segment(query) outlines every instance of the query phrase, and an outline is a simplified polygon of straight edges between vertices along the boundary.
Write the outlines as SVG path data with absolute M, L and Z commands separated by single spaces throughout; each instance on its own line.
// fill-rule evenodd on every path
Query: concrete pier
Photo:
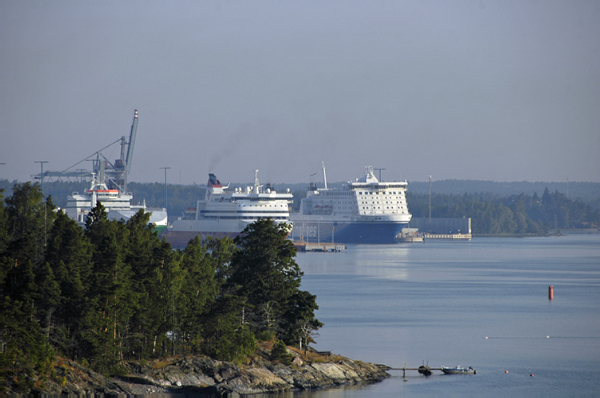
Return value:
M 430 234 L 427 233 L 423 235 L 424 240 L 433 239 L 441 239 L 460 240 L 469 240 L 473 237 L 472 236 L 471 234 Z
M 344 244 L 336 243 L 311 243 L 299 241 L 300 242 L 294 242 L 294 246 L 296 247 L 298 251 L 303 252 L 343 252 L 346 248 Z

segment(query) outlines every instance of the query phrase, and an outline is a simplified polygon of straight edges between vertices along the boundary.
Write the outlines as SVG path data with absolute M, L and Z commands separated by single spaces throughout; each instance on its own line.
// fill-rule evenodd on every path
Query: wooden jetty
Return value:
M 427 365 L 422 365 L 417 368 L 412 368 L 406 367 L 406 363 L 404 363 L 404 367 L 400 368 L 390 368 L 390 370 L 402 370 L 403 372 L 403 377 L 406 377 L 406 372 L 407 370 L 414 371 L 419 371 L 417 372 L 426 376 L 430 376 L 434 370 L 442 371 L 442 368 L 432 368 Z
M 436 368 L 432 368 L 427 365 L 423 364 L 417 368 L 410 368 L 406 367 L 406 363 L 404 363 L 404 367 L 400 368 L 389 368 L 388 370 L 403 370 L 403 377 L 406 377 L 406 370 L 415 370 L 419 373 L 428 376 L 432 375 L 432 371 L 438 370 L 445 374 L 476 374 L 476 371 L 472 367 L 466 368 L 462 368 L 458 366 L 454 368 L 446 367 Z

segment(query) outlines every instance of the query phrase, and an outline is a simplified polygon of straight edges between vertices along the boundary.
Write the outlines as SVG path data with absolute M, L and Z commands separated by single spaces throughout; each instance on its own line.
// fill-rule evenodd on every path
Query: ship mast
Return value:
M 324 187 L 327 191 L 328 187 L 327 184 L 326 169 L 324 163 L 324 161 L 322 161 L 323 178 L 324 180 Z

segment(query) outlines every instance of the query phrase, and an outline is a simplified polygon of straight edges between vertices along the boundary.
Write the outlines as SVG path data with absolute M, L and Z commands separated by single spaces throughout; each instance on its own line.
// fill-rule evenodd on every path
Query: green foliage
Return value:
M 271 360 L 280 362 L 285 365 L 289 365 L 294 357 L 287 352 L 287 348 L 285 344 L 282 340 L 278 340 L 275 344 L 271 352 Z
M 307 322 L 314 330 L 323 325 L 314 318 L 314 311 L 318 308 L 315 301 L 316 297 L 299 290 L 303 273 L 295 261 L 296 249 L 288 238 L 289 226 L 285 224 L 277 224 L 270 219 L 261 219 L 247 227 L 235 241 L 242 249 L 234 254 L 231 264 L 231 275 L 227 280 L 226 288 L 245 299 L 245 316 L 254 332 L 275 332 L 278 338 L 287 342 L 297 342 L 298 326 Z
M 470 217 L 472 221 L 472 230 L 474 234 L 547 234 L 550 229 L 555 228 L 561 229 L 576 228 L 597 228 L 600 224 L 600 212 L 581 202 L 572 200 L 557 191 L 551 194 L 547 188 L 541 198 L 536 194 L 530 196 L 523 194 L 505 197 L 489 194 L 466 194 L 462 195 L 432 194 L 432 217 L 447 218 L 455 218 Z M 428 217 L 429 207 L 429 196 L 424 194 L 416 194 L 409 191 L 407 197 L 410 211 L 414 217 Z
M 256 340 L 253 333 L 248 325 L 240 315 L 244 312 L 245 308 L 244 299 L 238 296 L 226 295 L 217 300 L 209 313 L 204 318 L 205 329 L 203 334 L 204 338 L 201 348 L 203 353 L 216 359 L 239 362 L 256 351 L 257 345 Z
M 12 195 L 0 204 L 0 265 L 3 293 L 0 333 L 4 349 L 0 357 L 0 376 L 5 381 L 2 388 L 27 393 L 43 384 L 52 374 L 52 366 L 56 353 L 79 362 L 107 375 L 124 374 L 126 360 L 143 360 L 177 354 L 204 354 L 219 359 L 242 363 L 257 350 L 256 334 L 301 344 L 311 341 L 305 336 L 322 325 L 314 316 L 316 297 L 299 290 L 302 273 L 293 258 L 296 252 L 291 242 L 286 239 L 288 227 L 265 219 L 250 225 L 239 239 L 193 239 L 184 250 L 175 250 L 148 227 L 148 215 L 141 210 L 126 222 L 109 221 L 101 202 L 89 212 L 84 229 L 61 211 L 55 211 L 50 197 L 43 203 L 38 184 L 16 184 Z

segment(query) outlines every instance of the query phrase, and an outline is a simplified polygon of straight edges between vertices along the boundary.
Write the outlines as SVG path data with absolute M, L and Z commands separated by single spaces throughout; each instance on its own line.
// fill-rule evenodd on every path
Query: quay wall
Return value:
M 442 234 L 471 234 L 471 218 L 431 218 L 431 222 L 428 217 L 422 218 L 415 218 L 413 217 L 407 227 L 413 228 L 417 228 L 419 233 Z

